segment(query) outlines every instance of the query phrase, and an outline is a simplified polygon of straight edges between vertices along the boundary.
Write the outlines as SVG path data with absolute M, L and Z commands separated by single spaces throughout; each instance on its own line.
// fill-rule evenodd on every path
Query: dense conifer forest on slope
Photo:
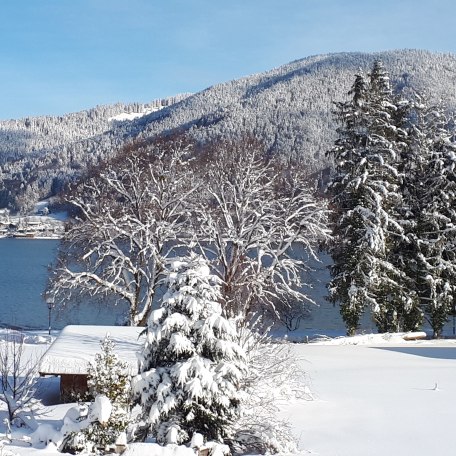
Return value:
M 111 157 L 126 144 L 136 139 L 146 139 L 177 132 L 186 132 L 195 140 L 202 143 L 220 138 L 235 139 L 246 135 L 253 136 L 264 143 L 269 153 L 278 154 L 285 159 L 296 159 L 308 165 L 312 173 L 329 165 L 324 155 L 334 142 L 336 125 L 333 113 L 333 102 L 345 99 L 355 73 L 368 71 L 375 59 L 381 59 L 391 76 L 394 88 L 405 93 L 416 89 L 434 102 L 441 100 L 449 110 L 456 106 L 456 57 L 450 54 L 437 54 L 425 51 L 401 50 L 373 54 L 347 53 L 315 56 L 295 61 L 267 72 L 216 85 L 194 95 L 182 95 L 150 103 L 122 104 L 97 107 L 87 111 L 55 117 L 48 116 L 0 122 L 0 207 L 9 207 L 15 210 L 27 211 L 36 200 L 55 194 L 68 182 L 79 178 L 87 168 Z M 138 113 L 138 117 L 133 116 L 121 116 L 125 114 Z

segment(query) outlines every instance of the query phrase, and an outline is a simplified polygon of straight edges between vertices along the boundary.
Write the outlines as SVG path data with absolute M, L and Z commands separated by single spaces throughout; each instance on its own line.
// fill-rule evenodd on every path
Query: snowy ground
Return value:
M 456 340 L 405 342 L 401 336 L 364 335 L 353 338 L 340 338 L 308 344 L 294 344 L 293 349 L 310 378 L 312 391 L 315 397 L 313 401 L 292 401 L 282 404 L 282 414 L 291 421 L 303 454 L 326 456 L 422 456 L 433 454 L 454 454 L 456 444 L 452 440 L 456 411 L 453 405 L 456 394 Z M 55 405 L 58 392 L 58 380 L 51 378 L 41 380 L 42 389 L 40 394 L 46 405 L 38 412 L 38 421 L 57 428 L 70 405 Z M 54 447 L 32 448 L 24 442 L 23 431 L 15 430 L 13 443 L 4 445 L 3 455 L 11 454 L 44 456 L 57 453 Z M 29 352 L 41 353 L 46 346 L 46 336 L 32 335 L 27 339 Z M 131 453 L 137 455 L 152 454 L 139 446 Z M 0 434 L 5 433 L 4 427 L 0 424 Z M 6 414 L 0 412 L 0 423 Z
M 389 342 L 377 335 L 358 338 L 357 345 L 347 344 L 347 338 L 339 339 L 340 344 L 335 346 L 334 342 L 318 344 L 297 344 L 294 348 L 310 377 L 315 400 L 311 402 L 283 404 L 283 413 L 292 423 L 304 454 L 327 456 L 375 456 L 412 455 L 417 456 L 435 454 L 436 450 L 441 454 L 455 454 L 456 443 L 452 439 L 456 417 L 456 409 L 453 405 L 456 395 L 456 341 L 434 341 L 404 342 L 392 337 Z

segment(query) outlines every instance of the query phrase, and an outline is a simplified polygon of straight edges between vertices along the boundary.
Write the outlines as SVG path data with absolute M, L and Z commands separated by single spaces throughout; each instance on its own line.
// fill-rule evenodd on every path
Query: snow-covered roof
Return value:
M 144 336 L 139 337 L 144 327 L 108 326 L 78 325 L 69 325 L 64 328 L 40 361 L 39 370 L 40 374 L 87 374 L 89 362 L 93 360 L 96 354 L 101 352 L 100 343 L 108 333 L 115 345 L 114 350 L 121 360 L 129 364 L 130 374 L 135 375 L 138 370 L 137 354 L 144 342 Z

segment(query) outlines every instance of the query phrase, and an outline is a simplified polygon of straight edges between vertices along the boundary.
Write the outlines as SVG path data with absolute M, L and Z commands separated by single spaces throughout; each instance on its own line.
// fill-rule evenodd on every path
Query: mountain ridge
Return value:
M 0 121 L 0 181 L 4 182 L 0 195 L 0 207 L 8 205 L 21 209 L 30 200 L 52 195 L 67 181 L 77 179 L 87 167 L 112 157 L 115 152 L 131 141 L 148 139 L 178 131 L 184 131 L 200 144 L 220 138 L 235 139 L 244 135 L 254 136 L 263 141 L 269 153 L 303 161 L 314 171 L 328 165 L 324 154 L 334 141 L 336 125 L 332 113 L 332 102 L 344 100 L 357 72 L 368 72 L 375 59 L 381 59 L 390 73 L 393 84 L 403 93 L 413 90 L 428 93 L 432 101 L 444 100 L 449 109 L 456 109 L 456 56 L 448 53 L 436 53 L 420 50 L 397 50 L 372 53 L 350 52 L 317 55 L 295 60 L 267 71 L 214 85 L 194 94 L 182 96 L 158 110 L 129 121 L 115 122 L 98 132 L 91 122 L 96 123 L 98 114 L 81 114 L 80 118 L 87 120 L 87 136 L 70 128 L 63 132 L 61 142 L 51 140 L 56 133 L 46 125 L 38 125 L 31 136 L 25 125 L 14 132 L 5 130 L 5 123 Z M 127 105 L 108 105 L 100 115 L 104 123 L 107 115 Z M 144 109 L 146 104 L 136 103 L 136 108 L 121 109 Z M 41 118 L 29 118 L 29 122 L 39 124 Z M 10 193 L 17 190 L 18 197 Z

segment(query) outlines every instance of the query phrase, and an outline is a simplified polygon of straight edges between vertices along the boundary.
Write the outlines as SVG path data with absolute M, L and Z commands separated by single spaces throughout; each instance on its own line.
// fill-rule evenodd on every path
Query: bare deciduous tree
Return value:
M 327 235 L 326 217 L 327 213 L 324 202 L 317 199 L 309 189 L 309 185 L 299 167 L 292 169 L 266 160 L 259 144 L 249 139 L 242 142 L 217 144 L 205 168 L 205 195 L 197 202 L 195 231 L 200 242 L 200 247 L 213 262 L 222 279 L 226 310 L 230 316 L 246 316 L 259 305 L 274 307 L 274 301 L 287 299 L 308 300 L 304 290 L 301 274 L 306 265 L 306 260 L 303 256 L 316 257 L 318 242 Z
M 56 295 L 57 300 L 64 303 L 73 293 L 104 294 L 129 304 L 129 325 L 144 325 L 152 308 L 152 304 L 164 267 L 164 261 L 176 247 L 182 232 L 186 229 L 189 213 L 186 201 L 196 188 L 189 179 L 188 164 L 189 147 L 177 141 L 168 145 L 145 146 L 126 151 L 100 173 L 88 180 L 72 199 L 71 203 L 79 209 L 80 215 L 69 228 L 59 255 L 59 264 L 52 279 L 48 294 Z
M 36 382 L 38 370 L 38 360 L 25 356 L 24 335 L 17 332 L 7 332 L 4 340 L 0 341 L 0 400 L 6 404 L 8 412 L 8 419 L 10 423 L 19 416 L 24 422 L 30 421 L 23 415 L 32 403 L 36 386 Z
M 264 159 L 264 149 L 254 141 L 247 139 L 233 143 L 218 142 L 204 150 L 197 161 L 190 159 L 191 149 L 173 141 L 128 151 L 83 185 L 72 201 L 82 214 L 68 230 L 60 257 L 60 263 L 47 293 L 65 301 L 71 293 L 107 294 L 127 303 L 130 311 L 128 323 L 132 325 L 145 325 L 163 274 L 166 260 L 178 251 L 198 248 L 211 262 L 223 283 L 224 306 L 228 316 L 245 317 L 258 307 L 274 306 L 274 301 L 284 299 L 306 300 L 301 275 L 306 266 L 306 256 L 315 257 L 315 249 L 320 239 L 326 235 L 326 207 L 312 193 L 301 169 L 285 167 Z

